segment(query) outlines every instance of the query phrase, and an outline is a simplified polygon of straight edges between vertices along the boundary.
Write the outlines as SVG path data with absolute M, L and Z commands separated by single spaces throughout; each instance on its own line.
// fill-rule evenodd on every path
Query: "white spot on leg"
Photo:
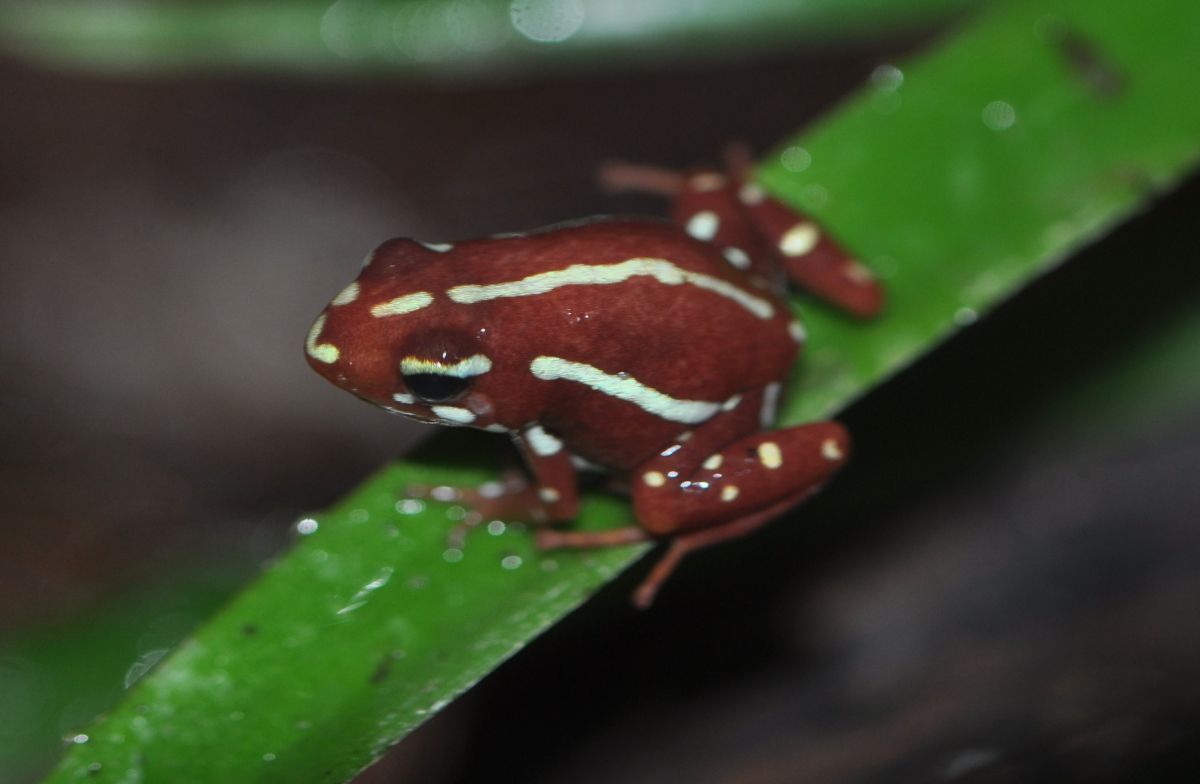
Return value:
M 737 498 L 740 492 L 739 488 L 735 485 L 727 485 L 722 488 L 720 497 L 723 502 L 731 502 Z
M 538 491 L 539 498 L 545 503 L 552 504 L 560 500 L 561 496 L 559 492 L 553 488 L 549 487 L 541 487 Z
M 779 248 L 786 255 L 790 257 L 799 257 L 810 253 L 816 246 L 820 238 L 820 231 L 812 222 L 803 221 L 794 225 L 784 233 L 779 242 Z
M 666 479 L 662 473 L 657 471 L 649 471 L 644 473 L 642 479 L 647 486 L 657 488 L 665 485 Z
M 721 406 L 721 410 L 726 412 L 734 410 L 741 402 L 743 396 L 739 394 L 735 394 L 724 402 Z
M 747 253 L 743 250 L 735 246 L 730 246 L 723 249 L 723 256 L 734 267 L 740 269 L 746 269 L 750 266 L 751 260 Z
M 782 466 L 783 462 L 782 454 L 779 447 L 775 442 L 764 442 L 758 446 L 757 451 L 758 458 L 761 464 L 765 467 L 772 470 L 777 469 Z
M 836 461 L 840 460 L 844 457 L 844 453 L 841 447 L 835 439 L 830 438 L 823 441 L 821 448 L 821 453 L 824 458 L 831 461 Z
M 682 400 L 676 399 L 644 384 L 631 376 L 610 374 L 590 365 L 557 357 L 539 356 L 531 362 L 530 371 L 536 378 L 548 381 L 562 379 L 584 384 L 599 392 L 633 404 L 649 413 L 670 421 L 693 424 L 707 420 L 721 408 L 720 404 L 704 401 Z
M 306 344 L 306 350 L 309 356 L 316 360 L 327 364 L 331 364 L 337 361 L 340 355 L 339 349 L 331 343 L 316 343 L 324 327 L 326 318 L 323 314 L 314 323 L 307 337 Z
M 719 217 L 713 212 L 709 210 L 704 210 L 694 214 L 688 221 L 685 228 L 688 234 L 697 239 L 704 241 L 709 241 L 716 235 L 720 224 Z
M 702 465 L 706 470 L 715 471 L 720 467 L 723 461 L 722 454 L 716 453 L 707 458 Z
M 536 455 L 543 457 L 549 457 L 561 451 L 563 445 L 562 441 L 545 431 L 542 427 L 535 425 L 528 428 L 524 433 L 525 440 Z
M 336 306 L 341 306 L 352 303 L 358 298 L 360 291 L 359 283 L 356 281 L 351 283 L 346 287 L 331 301 L 331 305 Z

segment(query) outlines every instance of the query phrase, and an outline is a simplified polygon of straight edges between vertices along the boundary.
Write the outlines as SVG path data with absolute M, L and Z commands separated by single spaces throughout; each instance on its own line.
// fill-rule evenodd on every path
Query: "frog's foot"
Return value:
M 405 496 L 412 499 L 430 500 L 459 505 L 466 508 L 466 515 L 451 530 L 447 536 L 448 546 L 461 547 L 469 533 L 483 522 L 497 519 L 509 522 L 544 524 L 549 520 L 543 503 L 530 483 L 520 471 L 512 470 L 503 472 L 499 479 L 486 482 L 476 487 L 464 487 L 445 485 L 410 484 L 405 489 Z
M 610 192 L 634 191 L 651 193 L 669 198 L 675 197 L 683 189 L 684 174 L 663 168 L 648 165 L 636 164 L 624 161 L 611 161 L 601 165 L 597 177 L 601 187 Z
M 537 531 L 535 540 L 539 549 L 590 548 L 619 546 L 647 541 L 651 538 L 646 531 L 636 526 L 625 527 L 600 531 L 563 531 L 552 529 L 541 529 Z
M 762 526 L 806 498 L 813 491 L 805 490 L 777 503 L 727 523 L 678 535 L 671 540 L 665 552 L 632 595 L 631 602 L 638 609 L 646 609 L 650 607 L 659 590 L 687 554 L 696 550 L 740 537 Z M 653 537 L 639 526 L 630 526 L 602 531 L 560 531 L 552 529 L 542 529 L 537 532 L 535 542 L 540 549 L 586 548 L 619 546 L 651 541 Z

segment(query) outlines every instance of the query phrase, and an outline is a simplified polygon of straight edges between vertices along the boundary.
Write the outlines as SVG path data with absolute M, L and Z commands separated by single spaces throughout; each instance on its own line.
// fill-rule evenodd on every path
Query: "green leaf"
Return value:
M 872 324 L 853 324 L 816 305 L 803 305 L 812 339 L 784 413 L 789 423 L 828 415 L 890 375 L 1176 181 L 1198 159 L 1200 109 L 1183 74 L 1200 73 L 1200 6 L 1188 0 L 1150 0 L 1133 6 L 1117 0 L 1010 4 L 986 14 L 942 47 L 910 64 L 877 72 L 874 84 L 801 138 L 782 147 L 760 171 L 769 188 L 818 215 L 887 278 L 891 301 L 887 316 Z M 300 525 L 308 533 L 261 578 L 131 690 L 123 704 L 86 731 L 88 741 L 74 746 L 49 781 L 291 782 L 344 781 L 645 552 L 641 547 L 577 553 L 537 554 L 525 533 L 512 526 L 473 533 L 461 549 L 447 546 L 447 532 L 462 511 L 440 503 L 408 504 L 402 498 L 409 483 L 477 484 L 492 474 L 429 462 L 389 466 L 337 507 Z M 592 528 L 628 521 L 628 508 L 616 499 L 589 496 L 579 524 Z
M 581 64 L 590 67 L 627 67 L 630 60 L 660 60 L 686 53 L 710 52 L 725 57 L 740 51 L 790 48 L 800 39 L 863 37 L 928 25 L 980 0 L 912 0 L 882 4 L 874 0 L 699 0 L 681 4 L 675 0 L 455 0 L 303 0 L 263 2 L 120 2 L 23 0 L 0 7 L 0 49 L 31 59 L 95 69 L 143 72 L 196 70 L 261 69 L 327 74 L 376 74 L 485 77 L 541 64 Z
M 44 771 L 61 751 L 61 735 L 114 705 L 123 694 L 123 684 L 146 671 L 231 597 L 254 570 L 252 563 L 208 564 L 203 573 L 176 575 L 141 592 L 121 595 L 83 616 L 39 628 L 5 629 L 0 645 L 0 781 L 31 781 L 35 772 Z

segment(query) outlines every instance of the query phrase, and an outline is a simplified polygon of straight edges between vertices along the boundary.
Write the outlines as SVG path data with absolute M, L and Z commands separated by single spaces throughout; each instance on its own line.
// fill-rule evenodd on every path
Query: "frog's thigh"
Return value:
M 631 477 L 634 510 L 640 525 L 653 534 L 665 535 L 732 522 L 789 499 L 797 502 L 822 485 L 849 458 L 850 436 L 840 423 L 830 421 L 802 425 L 776 431 L 760 432 L 738 439 L 685 466 L 673 461 L 671 456 L 654 458 Z

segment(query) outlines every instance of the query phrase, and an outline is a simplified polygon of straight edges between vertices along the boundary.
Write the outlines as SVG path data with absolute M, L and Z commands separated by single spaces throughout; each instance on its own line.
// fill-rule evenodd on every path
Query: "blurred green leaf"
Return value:
M 929 25 L 984 0 L 910 0 L 882 3 L 877 0 L 704 0 L 376 0 L 298 0 L 266 2 L 126 2 L 22 0 L 0 6 L 0 49 L 31 59 L 92 69 L 147 71 L 261 69 L 326 74 L 378 74 L 487 77 L 544 64 L 575 63 L 589 67 L 627 67 L 631 60 L 661 61 L 682 54 L 701 59 L 755 50 L 792 48 L 799 41 L 874 37 Z
M 870 325 L 852 324 L 818 306 L 805 306 L 812 342 L 784 411 L 787 423 L 826 416 L 890 375 L 1176 181 L 1196 161 L 1200 143 L 1200 104 L 1189 95 L 1200 46 L 1200 6 L 1187 0 L 1152 0 L 1133 6 L 1114 0 L 1008 4 L 982 17 L 943 47 L 913 63 L 877 71 L 871 85 L 805 136 L 781 148 L 761 170 L 771 189 L 820 216 L 887 278 L 891 302 L 887 316 Z M 474 484 L 491 475 L 485 470 L 412 463 L 386 468 L 336 508 L 302 523 L 302 540 L 129 694 L 122 706 L 87 730 L 88 742 L 74 746 L 50 780 L 236 782 L 344 781 L 645 552 L 641 547 L 579 553 L 537 554 L 524 533 L 511 526 L 473 533 L 462 549 L 447 546 L 446 533 L 462 511 L 442 504 L 404 502 L 404 487 L 415 482 Z M 587 528 L 627 521 L 627 506 L 612 498 L 589 497 L 579 523 Z
M 43 627 L 5 631 L 0 649 L 0 782 L 30 780 L 35 773 L 45 770 L 61 750 L 61 738 L 117 703 L 125 689 L 225 602 L 254 570 L 251 564 L 209 564 L 202 574 L 177 575 L 147 591 L 116 597 L 94 612 Z

